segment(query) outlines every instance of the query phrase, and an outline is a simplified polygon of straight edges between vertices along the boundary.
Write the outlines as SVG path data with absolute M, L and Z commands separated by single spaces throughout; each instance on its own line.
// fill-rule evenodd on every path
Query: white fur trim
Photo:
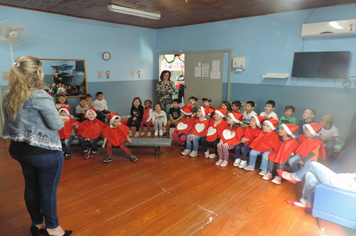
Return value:
M 60 114 L 62 112 L 60 111 L 65 111 L 68 116 L 70 116 L 70 114 L 68 110 L 64 108 L 60 108 L 59 111 Z
M 202 115 L 203 113 L 203 117 L 207 116 L 206 115 L 205 112 L 204 107 L 201 106 L 200 108 L 201 110 Z
M 226 116 L 222 114 L 219 110 L 215 110 L 215 111 L 219 116 L 223 117 Z
M 261 124 L 259 120 L 255 114 L 254 116 L 251 117 L 254 117 L 257 127 L 260 127 Z
M 120 116 L 116 115 L 112 117 L 110 121 L 110 124 L 114 124 L 113 123 L 117 117 L 120 119 L 121 119 Z
M 181 109 L 181 112 L 185 114 L 186 115 L 192 115 L 192 111 L 191 113 L 187 113 L 183 111 L 183 109 Z
M 89 112 L 93 112 L 95 116 L 96 117 L 97 117 L 97 113 L 96 112 L 92 110 L 88 110 L 85 115 L 86 115 L 87 117 Z
M 304 124 L 303 127 L 304 130 L 305 126 L 310 132 L 313 136 L 318 136 L 318 135 L 311 126 L 310 124 Z
M 229 115 L 234 122 L 238 124 L 240 123 L 240 120 L 237 120 L 232 113 L 229 113 Z
M 285 124 L 283 124 L 281 125 L 288 134 L 289 135 L 294 138 L 295 136 Z
M 263 121 L 270 125 L 270 126 L 274 131 L 276 129 L 273 125 L 269 120 L 267 120 Z

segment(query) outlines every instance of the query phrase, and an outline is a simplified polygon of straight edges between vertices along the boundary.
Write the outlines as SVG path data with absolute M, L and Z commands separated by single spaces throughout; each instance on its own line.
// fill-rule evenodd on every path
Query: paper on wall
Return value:
M 220 71 L 211 71 L 210 74 L 210 78 L 213 79 L 220 79 L 221 78 L 220 75 Z
M 220 60 L 213 60 L 212 63 L 212 71 L 220 71 Z
M 201 73 L 202 71 L 201 67 L 197 66 L 196 68 L 195 66 L 194 77 L 201 77 Z
M 202 77 L 209 77 L 209 63 L 202 63 Z

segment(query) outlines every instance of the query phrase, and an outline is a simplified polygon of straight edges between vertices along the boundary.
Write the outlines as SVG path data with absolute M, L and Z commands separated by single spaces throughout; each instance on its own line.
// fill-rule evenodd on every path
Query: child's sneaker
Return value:
M 241 160 L 238 167 L 242 169 L 246 167 L 247 165 L 247 161 L 245 160 Z
M 192 157 L 196 157 L 198 154 L 199 153 L 195 151 L 191 151 L 193 152 L 190 152 L 189 156 Z
M 136 132 L 134 136 L 135 137 L 139 137 L 139 132 Z
M 151 132 L 148 132 L 147 135 L 147 137 L 150 137 L 151 136 Z
M 163 137 L 169 137 L 169 132 L 165 132 L 163 135 Z
M 213 159 L 218 157 L 217 156 L 215 153 L 213 153 L 209 155 L 209 158 Z
M 229 161 L 224 160 L 220 165 L 222 167 L 223 167 L 227 166 L 228 162 Z
M 90 158 L 90 151 L 86 150 L 84 151 L 83 152 L 83 157 L 86 161 L 87 160 Z
M 142 131 L 140 134 L 141 137 L 145 135 L 144 131 L 143 133 Z
M 222 165 L 220 164 L 224 161 L 221 159 L 219 159 L 215 164 L 215 165 L 219 165 L 217 166 Z
M 280 183 L 281 185 L 281 178 L 279 176 L 275 176 L 275 177 L 271 182 L 279 185 Z
M 208 151 L 204 153 L 205 158 L 209 158 L 209 151 Z
M 190 154 L 191 151 L 187 149 L 185 149 L 182 153 L 181 151 L 181 155 L 186 155 Z
M 235 160 L 233 164 L 233 166 L 238 167 L 241 160 L 242 159 L 239 158 L 235 159 Z
M 70 159 L 71 158 L 71 154 L 67 153 L 64 154 L 64 159 Z
M 244 169 L 250 171 L 254 171 L 255 167 L 254 165 L 246 165 L 248 166 L 244 167 Z
M 132 154 L 129 155 L 130 160 L 134 163 L 137 161 L 137 158 Z
M 103 161 L 104 163 L 108 163 L 112 161 L 112 160 L 111 156 L 107 156 Z
M 163 134 L 163 129 L 159 130 L 159 136 L 162 136 Z
M 258 174 L 262 176 L 266 175 L 267 174 L 267 170 L 261 170 Z
M 272 173 L 269 173 L 269 172 L 265 174 L 262 178 L 262 179 L 267 180 L 272 179 Z
M 133 131 L 129 130 L 128 135 L 131 136 L 132 136 L 132 132 Z
M 90 156 L 91 157 L 95 155 L 98 155 L 99 153 L 99 151 L 91 151 Z
M 158 131 L 157 129 L 154 133 L 155 136 L 158 136 Z

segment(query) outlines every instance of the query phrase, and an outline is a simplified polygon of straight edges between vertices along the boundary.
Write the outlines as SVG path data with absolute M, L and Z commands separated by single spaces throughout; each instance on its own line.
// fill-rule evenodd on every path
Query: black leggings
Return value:
M 130 117 L 128 120 L 126 125 L 130 128 L 131 128 L 132 124 L 132 122 L 136 123 L 135 124 L 136 130 L 136 132 L 139 132 L 140 124 L 142 120 L 143 119 L 138 118 L 134 121 L 133 121 L 133 117 Z
M 206 137 L 202 137 L 200 140 L 200 142 L 202 146 L 204 152 L 207 152 L 208 150 L 208 145 L 214 148 L 215 153 L 217 156 L 217 145 L 220 141 L 220 140 L 218 137 L 215 141 L 211 142 L 206 141 Z

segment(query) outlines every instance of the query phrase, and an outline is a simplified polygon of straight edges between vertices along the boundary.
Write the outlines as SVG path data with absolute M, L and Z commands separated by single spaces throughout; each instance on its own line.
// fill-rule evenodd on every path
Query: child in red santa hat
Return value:
M 78 121 L 74 119 L 70 118 L 69 119 L 69 120 L 64 123 L 64 127 L 60 130 L 58 131 L 61 141 L 65 143 L 65 147 L 64 158 L 66 159 L 70 159 L 71 157 L 71 143 L 75 138 L 75 131 L 78 127 Z M 62 106 L 59 110 L 59 115 L 62 116 L 66 116 L 70 117 L 70 106 Z
M 97 143 L 101 138 L 101 134 L 104 128 L 105 128 L 105 124 L 96 118 L 97 115 L 95 109 L 91 108 L 85 111 L 85 112 L 87 119 L 78 125 L 78 134 L 80 145 L 83 151 L 83 158 L 87 160 L 88 159 L 94 155 L 100 154 L 99 153 Z M 92 149 L 91 153 L 87 148 L 86 141 L 90 141 L 89 142 L 92 148 Z
M 181 114 L 182 118 L 175 128 L 175 130 L 172 135 L 173 139 L 175 139 L 180 145 L 181 143 L 181 147 L 183 150 L 185 145 L 186 139 L 195 122 L 195 118 L 193 117 L 191 117 L 193 110 L 193 109 L 190 105 L 186 105 L 181 108 Z
M 271 117 L 271 118 L 263 122 L 263 132 L 261 132 L 259 136 L 255 138 L 255 140 L 248 146 L 252 149 L 249 156 L 250 157 L 249 164 L 244 169 L 249 171 L 253 171 L 255 169 L 255 165 L 257 157 L 257 155 L 262 154 L 262 161 L 260 167 L 261 171 L 258 174 L 264 176 L 267 172 L 268 157 L 269 153 L 273 151 L 278 149 L 278 147 L 282 144 L 279 138 L 279 134 L 275 130 L 279 122 L 280 121 Z
M 105 148 L 105 144 L 107 146 L 107 150 L 106 153 L 107 157 L 103 160 L 104 163 L 108 163 L 112 161 L 111 157 L 112 155 L 112 147 L 115 146 L 119 146 L 129 157 L 132 162 L 136 162 L 137 158 L 133 155 L 125 145 L 126 141 L 130 143 L 132 141 L 129 137 L 129 132 L 130 128 L 125 125 L 121 124 L 121 119 L 118 113 L 108 113 L 110 114 L 106 114 L 109 120 L 110 124 L 105 127 L 102 133 L 103 133 L 104 137 L 105 137 L 101 148 Z
M 201 138 L 206 136 L 208 123 L 209 123 L 205 117 L 211 112 L 209 108 L 204 107 L 200 107 L 197 113 L 197 118 L 195 119 L 195 123 L 192 129 L 186 139 L 186 149 L 180 154 L 184 155 L 188 155 L 188 153 L 190 157 L 193 157 L 197 156 L 198 152 L 199 142 Z M 193 142 L 193 151 L 191 151 L 191 142 Z
M 241 138 L 241 143 L 235 146 L 235 150 L 236 158 L 233 164 L 233 166 L 241 168 L 245 168 L 247 165 L 247 155 L 250 153 L 251 149 L 248 145 L 263 131 L 260 130 L 261 124 L 268 118 L 256 115 L 255 115 L 250 118 L 250 121 L 249 126 L 246 127 L 244 131 L 244 137 Z M 242 153 L 242 159 L 239 158 Z
M 203 137 L 200 141 L 202 145 L 205 157 L 208 158 L 212 158 L 212 159 L 217 157 L 217 145 L 220 141 L 220 133 L 227 128 L 228 125 L 224 118 L 227 113 L 227 109 L 224 109 L 219 106 L 215 111 L 213 116 L 214 117 L 209 119 L 209 123 L 206 137 Z M 208 146 L 209 145 L 213 147 L 215 152 L 210 154 L 209 155 Z
M 224 167 L 228 164 L 229 150 L 233 149 L 235 146 L 239 144 L 244 134 L 244 130 L 241 128 L 240 124 L 243 118 L 243 114 L 234 112 L 235 113 L 229 113 L 225 121 L 229 124 L 225 130 L 220 130 L 220 131 L 219 135 L 221 139 L 217 146 L 218 156 L 219 154 L 219 160 L 214 164 Z
M 283 142 L 279 148 L 273 152 L 269 154 L 268 159 L 268 168 L 267 166 L 268 171 L 267 174 L 262 177 L 264 180 L 268 180 L 272 178 L 272 174 L 275 162 L 279 164 L 278 170 L 284 170 L 284 165 L 287 161 L 289 158 L 295 151 L 299 146 L 299 143 L 294 139 L 294 135 L 298 129 L 299 128 L 297 125 L 291 124 L 283 124 L 280 126 L 279 133 L 280 137 L 282 138 Z M 275 177 L 271 182 L 275 183 L 276 184 L 281 184 L 281 177 L 279 176 L 275 176 Z

